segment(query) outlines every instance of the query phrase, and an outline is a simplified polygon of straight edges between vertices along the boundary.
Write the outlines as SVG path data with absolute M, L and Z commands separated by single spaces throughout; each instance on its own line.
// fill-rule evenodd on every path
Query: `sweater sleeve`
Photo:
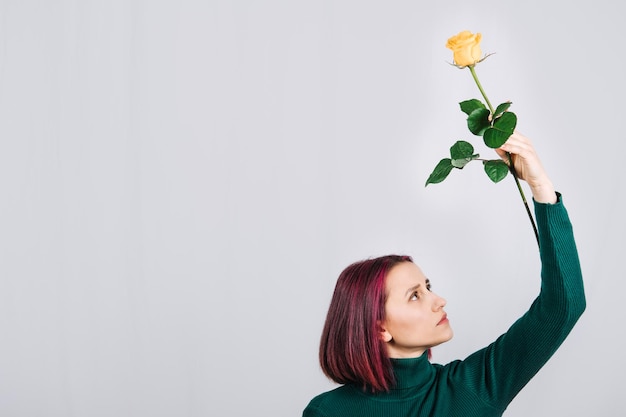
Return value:
M 539 296 L 535 299 L 527 313 L 515 322 L 508 331 L 487 347 L 476 352 L 463 361 L 450 364 L 450 377 L 455 382 L 474 392 L 479 399 L 497 409 L 504 410 L 516 395 L 541 368 L 563 342 L 586 307 L 582 276 L 571 224 L 560 195 L 556 204 L 543 204 L 535 202 L 535 213 L 539 235 L 541 266 L 541 287 Z

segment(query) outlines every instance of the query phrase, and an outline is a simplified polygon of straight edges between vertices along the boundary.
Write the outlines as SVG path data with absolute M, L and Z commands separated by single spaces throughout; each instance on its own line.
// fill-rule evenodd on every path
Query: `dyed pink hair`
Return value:
M 396 383 L 385 343 L 382 339 L 380 323 L 384 322 L 386 297 L 385 282 L 388 272 L 396 265 L 403 262 L 413 262 L 410 256 L 390 255 L 358 262 L 347 267 L 338 278 L 327 316 L 321 339 L 319 357 L 322 370 L 331 379 L 339 384 L 353 383 L 375 392 L 387 391 Z

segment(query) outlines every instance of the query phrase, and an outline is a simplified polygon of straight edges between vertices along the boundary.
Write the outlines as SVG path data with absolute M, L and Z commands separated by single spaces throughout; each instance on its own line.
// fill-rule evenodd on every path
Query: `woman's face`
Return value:
M 382 326 L 382 336 L 387 345 L 389 356 L 393 358 L 406 358 L 419 356 L 428 349 L 451 339 L 453 333 L 443 308 L 446 304 L 446 300 L 430 291 L 430 284 L 418 266 L 411 262 L 403 262 L 393 267 L 388 273 L 385 284 L 387 296 L 387 300 L 385 306 L 386 318 Z

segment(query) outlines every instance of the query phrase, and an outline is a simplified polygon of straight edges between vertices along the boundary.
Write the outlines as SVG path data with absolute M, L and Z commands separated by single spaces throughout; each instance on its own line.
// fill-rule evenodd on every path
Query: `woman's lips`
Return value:
M 444 314 L 440 321 L 437 323 L 437 327 L 438 326 L 442 324 L 448 323 L 447 314 Z

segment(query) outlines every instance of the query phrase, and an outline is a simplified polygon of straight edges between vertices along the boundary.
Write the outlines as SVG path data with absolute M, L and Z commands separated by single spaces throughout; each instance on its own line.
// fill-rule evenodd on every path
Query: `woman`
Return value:
M 532 191 L 540 242 L 540 256 L 542 264 L 540 293 L 527 312 L 493 343 L 466 358 L 445 365 L 431 364 L 428 357 L 431 348 L 452 338 L 452 331 L 444 310 L 447 301 L 430 291 L 429 281 L 409 257 L 393 255 L 355 263 L 344 270 L 338 279 L 321 339 L 320 360 L 322 369 L 329 378 L 344 385 L 313 398 L 304 411 L 303 417 L 322 416 L 326 417 L 409 416 L 475 417 L 501 416 L 510 402 L 547 361 L 564 340 L 584 310 L 586 305 L 580 267 L 570 221 L 560 195 L 556 193 L 530 141 L 516 131 L 497 152 L 505 162 L 509 151 L 518 177 L 527 182 Z

